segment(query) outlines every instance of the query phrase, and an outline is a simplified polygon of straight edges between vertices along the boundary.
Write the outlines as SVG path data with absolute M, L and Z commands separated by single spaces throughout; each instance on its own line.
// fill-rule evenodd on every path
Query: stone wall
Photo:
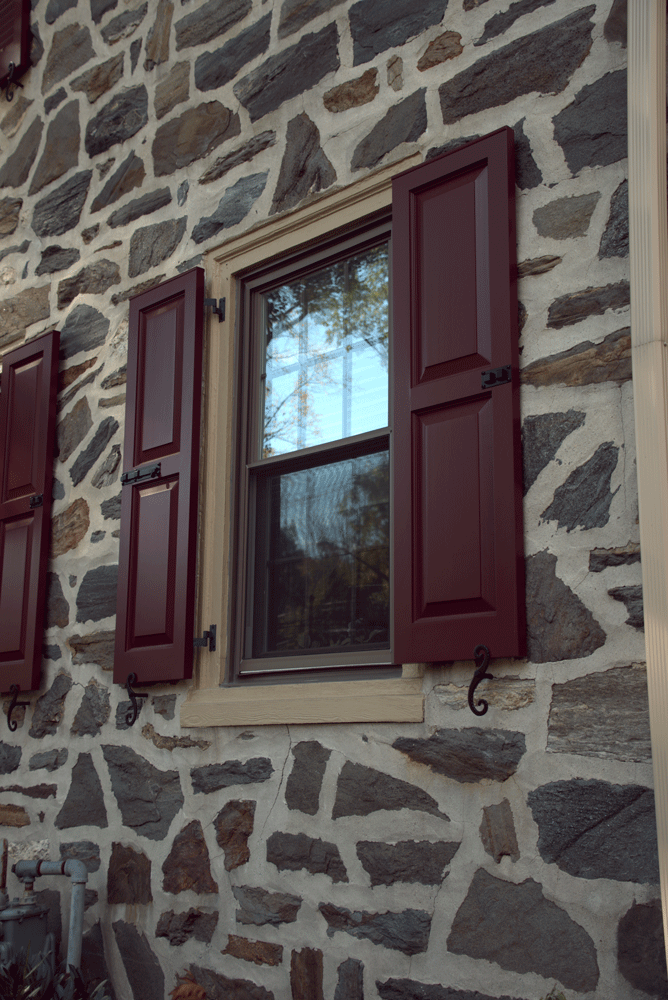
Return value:
M 186 971 L 213 997 L 246 1000 L 488 1000 L 538 1000 L 556 983 L 568 997 L 633 998 L 668 994 L 661 930 L 646 689 L 630 362 L 626 153 L 625 8 L 619 0 L 576 4 L 569 0 L 185 0 L 35 0 L 33 67 L 11 104 L 0 101 L 0 350 L 58 326 L 62 332 L 56 482 L 42 685 L 0 744 L 0 822 L 16 856 L 80 857 L 90 869 L 84 954 L 88 978 L 112 977 L 116 998 L 162 1000 Z M 188 684 L 153 688 L 136 725 L 128 730 L 126 692 L 111 683 L 129 296 L 201 261 L 202 253 L 262 220 L 412 152 L 427 157 L 506 124 L 515 130 L 529 659 L 496 662 L 483 689 L 491 710 L 478 721 L 465 705 L 471 664 L 434 665 L 425 670 L 425 724 L 180 729 L 177 714 Z M 67 926 L 67 886 L 59 879 L 42 879 L 55 930 Z

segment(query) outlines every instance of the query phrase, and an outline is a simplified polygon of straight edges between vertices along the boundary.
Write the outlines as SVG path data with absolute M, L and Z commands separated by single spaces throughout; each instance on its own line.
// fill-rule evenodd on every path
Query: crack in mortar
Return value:
M 285 772 L 292 748 L 291 734 L 289 725 L 286 725 L 286 729 L 288 737 L 289 743 L 287 750 L 285 759 L 282 766 L 280 779 L 274 800 L 268 812 L 259 836 L 264 837 L 264 831 L 273 811 L 283 786 L 283 782 L 285 777 Z

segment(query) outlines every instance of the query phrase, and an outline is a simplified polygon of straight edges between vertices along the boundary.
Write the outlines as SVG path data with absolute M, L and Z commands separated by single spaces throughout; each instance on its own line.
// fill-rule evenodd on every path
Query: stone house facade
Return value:
M 617 0 L 207 0 L 37 0 L 33 3 L 31 64 L 10 102 L 0 102 L 0 351 L 6 355 L 55 328 L 60 331 L 54 478 L 40 682 L 12 712 L 19 727 L 0 741 L 0 820 L 13 857 L 82 857 L 90 870 L 82 964 L 88 980 L 110 978 L 116 998 L 163 1000 L 187 971 L 212 999 L 274 1000 L 539 1000 L 555 986 L 567 997 L 628 999 L 666 994 L 643 615 L 629 303 L 626 4 Z M 527 656 L 494 659 L 481 689 L 490 710 L 478 719 L 467 708 L 472 659 L 405 665 L 401 679 L 418 714 L 390 718 L 394 678 L 379 677 L 361 721 L 350 716 L 357 694 L 306 683 L 297 694 L 276 684 L 258 707 L 257 688 L 219 686 L 228 653 L 230 549 L 224 517 L 217 548 L 211 493 L 227 496 L 235 445 L 230 423 L 216 446 L 213 414 L 236 414 L 235 270 L 263 264 L 291 239 L 316 245 L 344 220 L 388 209 L 391 177 L 507 126 L 514 139 Z M 207 309 L 204 346 L 201 524 L 197 629 L 219 623 L 218 659 L 198 648 L 193 678 L 147 685 L 136 724 L 128 726 L 129 694 L 113 680 L 123 472 L 131 298 L 202 267 L 207 296 L 228 298 L 224 322 Z M 58 934 L 69 902 L 61 880 L 39 882 Z

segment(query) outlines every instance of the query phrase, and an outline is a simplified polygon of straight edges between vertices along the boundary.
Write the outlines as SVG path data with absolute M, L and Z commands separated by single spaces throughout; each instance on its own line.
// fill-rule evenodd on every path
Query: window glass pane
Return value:
M 383 244 L 264 294 L 264 381 L 261 457 L 283 454 L 388 426 L 388 246 Z
M 310 468 L 259 477 L 257 487 L 257 512 L 254 643 L 253 656 L 298 654 L 306 652 L 381 648 L 389 645 L 389 457 L 387 449 Z

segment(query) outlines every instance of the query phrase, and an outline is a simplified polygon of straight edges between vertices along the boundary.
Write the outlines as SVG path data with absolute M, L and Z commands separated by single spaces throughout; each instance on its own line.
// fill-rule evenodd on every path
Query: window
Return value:
M 0 90 L 9 85 L 8 99 L 12 100 L 9 93 L 13 96 L 13 88 L 10 84 L 25 73 L 30 64 L 30 0 L 0 0 Z

